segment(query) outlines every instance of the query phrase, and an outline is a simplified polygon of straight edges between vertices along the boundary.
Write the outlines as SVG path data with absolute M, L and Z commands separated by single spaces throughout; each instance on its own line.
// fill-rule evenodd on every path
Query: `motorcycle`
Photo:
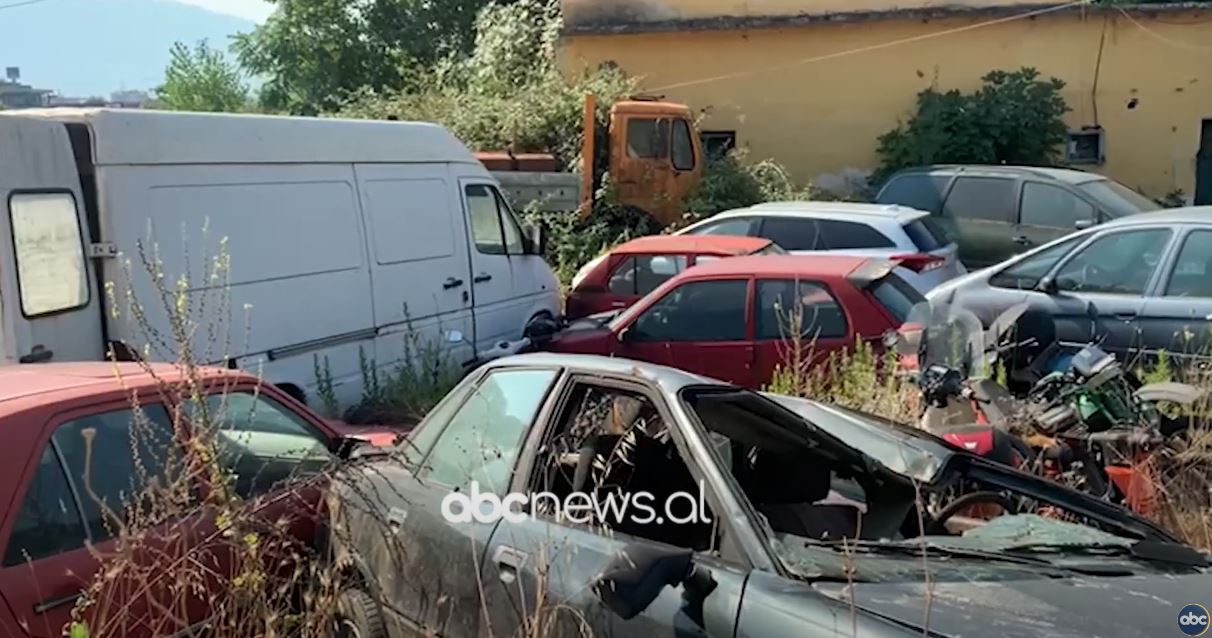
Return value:
M 1203 396 L 1197 388 L 1181 383 L 1142 384 L 1096 343 L 1074 348 L 1059 343 L 1051 316 L 1022 304 L 1006 311 L 985 330 L 973 315 L 953 308 L 925 307 L 911 312 L 911 321 L 923 330 L 916 343 L 909 339 L 901 347 L 914 348 L 921 367 L 916 378 L 925 405 L 921 426 L 968 450 L 1011 466 L 1038 473 L 1149 515 L 1157 503 L 1152 471 L 1151 456 L 1183 427 L 1157 409 L 1160 402 L 1189 407 Z M 1013 424 L 1026 423 L 1035 434 L 1022 439 L 1010 432 Z M 1003 386 L 989 377 L 995 374 L 1006 379 Z
M 917 369 L 910 376 L 921 392 L 920 427 L 963 449 L 1013 467 L 1024 466 L 1033 456 L 1028 445 L 1009 430 L 1016 406 L 1010 393 L 993 379 L 998 345 L 1006 331 L 1000 318 L 988 332 L 974 314 L 955 306 L 936 306 L 926 303 L 915 307 L 910 313 L 896 346 L 903 360 L 916 361 Z M 1018 313 L 1019 309 L 1011 309 L 1006 316 Z

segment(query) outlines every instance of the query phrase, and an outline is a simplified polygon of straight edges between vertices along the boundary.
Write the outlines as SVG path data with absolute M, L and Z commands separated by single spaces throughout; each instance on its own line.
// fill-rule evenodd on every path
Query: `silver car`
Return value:
M 935 227 L 935 220 L 926 212 L 900 206 L 838 202 L 795 201 L 769 203 L 723 212 L 680 231 L 679 234 L 749 235 L 770 239 L 792 254 L 834 253 L 900 259 L 902 264 L 897 273 L 923 294 L 943 283 L 968 273 L 959 259 L 957 245 L 946 239 L 941 229 Z

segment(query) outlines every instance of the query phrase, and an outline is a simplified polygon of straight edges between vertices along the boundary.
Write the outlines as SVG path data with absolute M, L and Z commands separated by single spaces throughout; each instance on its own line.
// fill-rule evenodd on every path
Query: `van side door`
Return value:
M 90 239 L 79 176 L 67 130 L 64 124 L 15 116 L 0 117 L 0 200 L 4 208 L 0 220 L 0 229 L 8 237 L 0 241 L 0 316 L 3 329 L 0 341 L 0 361 L 7 363 L 31 363 L 49 361 L 98 360 L 104 355 L 101 298 L 90 259 L 87 255 Z
M 358 165 L 356 169 L 362 207 L 366 220 L 372 277 L 376 359 L 381 366 L 397 361 L 406 351 L 406 345 L 418 348 L 444 347 L 444 333 L 457 330 L 470 338 L 472 331 L 472 280 L 459 201 L 445 165 Z M 451 357 L 456 362 L 466 361 L 474 355 L 466 344 L 450 344 L 452 348 L 467 350 Z M 405 361 L 410 366 L 421 362 Z
M 1012 235 L 1026 239 L 1021 250 L 1028 250 L 1047 243 L 1077 230 L 1097 224 L 1099 220 L 1096 208 L 1074 193 L 1058 185 L 1028 180 L 1023 183 L 1017 229 Z
M 982 176 L 961 174 L 954 182 L 943 205 L 943 215 L 954 223 L 958 231 L 961 262 L 971 267 L 983 267 L 997 263 L 1026 249 L 1013 233 L 1018 209 L 1018 183 L 1014 178 L 997 176 Z
M 482 351 L 503 340 L 519 339 L 527 322 L 533 300 L 518 289 L 517 280 L 523 275 L 514 271 L 524 268 L 525 244 L 521 229 L 507 207 L 497 187 L 488 180 L 464 179 L 460 183 L 467 222 L 468 250 L 470 254 L 471 276 L 470 284 L 473 307 L 476 352 Z

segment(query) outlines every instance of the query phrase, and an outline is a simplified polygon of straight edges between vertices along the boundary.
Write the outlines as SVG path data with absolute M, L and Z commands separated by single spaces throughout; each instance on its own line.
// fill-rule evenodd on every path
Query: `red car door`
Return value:
M 854 331 L 853 324 L 838 297 L 827 284 L 820 282 L 786 279 L 760 279 L 756 281 L 754 296 L 755 350 L 754 378 L 758 387 L 769 383 L 776 369 L 783 365 L 784 369 L 799 366 L 805 371 L 813 369 L 827 361 L 829 357 L 852 343 Z
M 650 304 L 635 315 L 634 320 L 619 329 L 616 352 L 619 356 L 666 365 L 747 387 L 753 387 L 755 382 L 753 374 L 754 349 L 749 309 L 750 279 L 709 279 L 685 281 Z
M 116 546 L 111 539 L 120 523 L 114 516 L 131 516 L 132 496 L 146 489 L 145 478 L 162 477 L 166 467 L 182 456 L 174 445 L 169 414 L 163 405 L 144 400 L 137 412 L 127 397 L 53 412 L 54 408 L 28 416 L 29 422 L 46 424 L 33 450 L 20 487 L 0 529 L 3 546 L 3 565 L 0 569 L 0 595 L 27 634 L 38 638 L 58 638 L 70 620 L 74 605 L 95 577 L 99 556 L 110 554 Z M 168 595 L 156 592 L 156 583 L 107 580 L 85 617 L 93 634 L 133 636 L 171 633 L 201 619 L 202 607 L 176 608 L 180 615 L 152 614 L 148 595 Z M 148 536 L 165 540 L 140 545 L 127 560 L 140 566 L 127 571 L 145 577 L 154 573 L 170 579 L 175 559 L 193 543 L 187 523 L 181 532 L 169 529 L 183 521 L 167 519 Z M 176 623 L 152 628 L 149 624 L 154 616 L 157 623 Z M 140 424 L 138 437 L 131 434 L 133 423 Z

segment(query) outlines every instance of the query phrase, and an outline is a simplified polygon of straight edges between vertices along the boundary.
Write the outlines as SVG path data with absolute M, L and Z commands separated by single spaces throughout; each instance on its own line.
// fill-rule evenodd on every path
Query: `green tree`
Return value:
M 475 17 L 492 0 L 372 0 L 355 4 L 345 0 L 274 0 L 278 9 L 251 33 L 237 35 L 233 47 L 243 67 L 266 80 L 260 95 L 263 107 L 301 114 L 315 114 L 333 110 L 359 90 L 382 92 L 410 88 L 421 70 L 450 55 L 464 54 L 472 49 Z
M 1044 80 L 1034 68 L 1023 68 L 1016 71 L 994 71 L 983 77 L 983 86 L 972 94 L 966 94 L 953 90 L 941 93 L 932 87 L 918 94 L 916 113 L 906 122 L 880 137 L 878 150 L 882 163 L 874 176 L 877 183 L 901 168 L 938 163 L 1053 165 L 1059 161 L 1061 149 L 1066 140 L 1067 128 L 1062 118 L 1069 109 L 1060 93 L 1065 86 L 1063 81 L 1055 78 Z
M 240 70 L 219 51 L 211 48 L 204 39 L 191 48 L 179 42 L 175 43 L 171 51 L 171 58 L 165 73 L 165 83 L 155 90 L 158 105 L 166 109 L 177 110 L 215 112 L 233 112 L 245 110 L 249 100 L 249 89 Z

